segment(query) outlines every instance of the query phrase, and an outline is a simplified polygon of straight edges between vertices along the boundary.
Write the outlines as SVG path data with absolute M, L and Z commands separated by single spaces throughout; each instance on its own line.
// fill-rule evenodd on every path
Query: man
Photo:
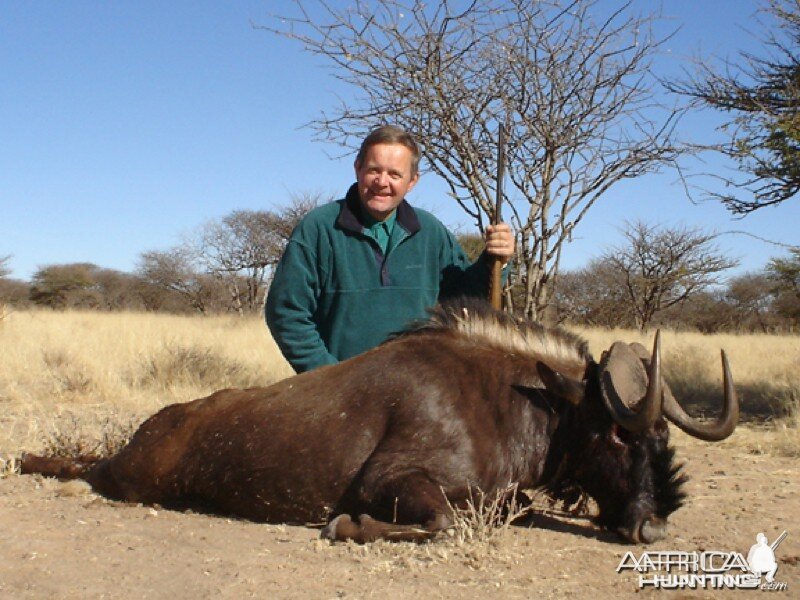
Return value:
M 314 209 L 298 224 L 277 267 L 265 306 L 266 320 L 273 337 L 286 358 L 298 373 L 350 358 L 383 342 L 393 333 L 401 331 L 411 322 L 426 317 L 426 310 L 442 298 L 459 294 L 486 295 L 491 268 L 491 256 L 499 257 L 505 264 L 514 253 L 514 236 L 506 224 L 487 228 L 486 250 L 472 265 L 452 234 L 432 214 L 411 207 L 404 198 L 418 181 L 419 149 L 410 134 L 394 126 L 383 126 L 370 133 L 363 142 L 354 164 L 357 182 L 350 188 L 344 199 Z

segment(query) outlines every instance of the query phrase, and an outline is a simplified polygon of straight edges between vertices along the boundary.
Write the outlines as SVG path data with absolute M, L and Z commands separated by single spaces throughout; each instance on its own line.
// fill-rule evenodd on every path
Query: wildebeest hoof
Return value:
M 660 540 L 666 536 L 667 525 L 665 521 L 656 517 L 653 517 L 631 527 L 619 527 L 617 531 L 621 537 L 625 538 L 628 542 L 636 544 L 648 544 Z
M 348 514 L 341 514 L 330 521 L 321 531 L 321 538 L 332 540 L 342 539 L 342 536 L 337 537 L 337 530 L 341 527 L 349 528 L 355 526 Z
M 651 543 L 659 540 L 665 537 L 667 526 L 665 522 L 659 519 L 648 520 L 643 521 L 640 530 L 640 538 L 643 543 Z

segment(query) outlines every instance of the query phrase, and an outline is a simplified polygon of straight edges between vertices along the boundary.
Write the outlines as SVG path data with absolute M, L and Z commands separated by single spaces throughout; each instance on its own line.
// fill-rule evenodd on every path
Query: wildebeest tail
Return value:
M 91 457 L 80 457 L 76 458 L 58 457 L 47 457 L 30 454 L 24 454 L 20 460 L 20 468 L 22 474 L 39 474 L 64 480 L 82 478 L 89 470 L 95 466 L 99 458 Z

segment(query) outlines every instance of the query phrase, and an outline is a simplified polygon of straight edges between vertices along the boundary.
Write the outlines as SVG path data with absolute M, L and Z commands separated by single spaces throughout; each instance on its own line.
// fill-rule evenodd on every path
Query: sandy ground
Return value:
M 615 571 L 627 551 L 664 550 L 698 551 L 711 550 L 747 552 L 760 531 L 772 542 L 784 529 L 790 533 L 776 552 L 779 566 L 775 580 L 787 584 L 787 591 L 773 592 L 783 597 L 796 597 L 800 588 L 800 482 L 797 459 L 752 454 L 735 444 L 707 444 L 678 435 L 675 441 L 690 476 L 688 504 L 672 516 L 669 537 L 645 548 L 619 544 L 615 535 L 596 530 L 590 522 L 542 512 L 533 518 L 534 526 L 515 526 L 487 541 L 458 544 L 448 537 L 425 545 L 376 543 L 371 545 L 331 544 L 318 538 L 318 529 L 258 524 L 233 519 L 111 503 L 80 486 L 34 476 L 11 476 L 0 480 L 0 598 L 332 598 L 518 598 L 575 596 L 601 598 L 667 594 L 670 598 L 744 597 L 768 592 L 689 589 L 681 591 L 639 590 L 637 573 Z

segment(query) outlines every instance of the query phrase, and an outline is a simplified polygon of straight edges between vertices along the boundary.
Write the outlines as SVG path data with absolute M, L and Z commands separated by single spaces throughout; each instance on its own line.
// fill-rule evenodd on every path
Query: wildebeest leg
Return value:
M 91 456 L 81 456 L 76 458 L 60 457 L 46 457 L 29 454 L 25 454 L 20 458 L 21 474 L 38 474 L 63 480 L 82 479 L 88 482 L 95 492 L 113 499 L 127 499 L 121 491 L 110 471 L 109 466 L 113 458 L 107 459 Z
M 449 509 L 441 488 L 425 475 L 418 473 L 413 473 L 381 484 L 379 490 L 374 495 L 375 500 L 365 503 L 374 506 L 381 515 L 392 515 L 393 522 L 380 521 L 365 514 L 360 515 L 357 524 L 346 514 L 340 515 L 332 520 L 322 531 L 321 535 L 325 538 L 340 541 L 352 540 L 361 543 L 371 542 L 378 539 L 419 542 L 431 539 L 440 531 L 450 526 L 452 522 L 448 515 Z
M 30 454 L 24 454 L 20 459 L 20 469 L 22 474 L 40 474 L 51 477 L 55 477 L 62 480 L 80 478 L 101 459 L 90 456 L 81 456 L 76 458 L 58 457 L 46 457 Z
M 412 525 L 403 525 L 379 521 L 365 514 L 360 515 L 357 522 L 353 521 L 349 515 L 343 513 L 328 523 L 321 533 L 321 537 L 337 541 L 343 541 L 352 540 L 358 543 L 366 543 L 381 539 L 392 541 L 403 541 L 422 542 L 433 538 L 438 532 L 440 528 L 429 529 Z

